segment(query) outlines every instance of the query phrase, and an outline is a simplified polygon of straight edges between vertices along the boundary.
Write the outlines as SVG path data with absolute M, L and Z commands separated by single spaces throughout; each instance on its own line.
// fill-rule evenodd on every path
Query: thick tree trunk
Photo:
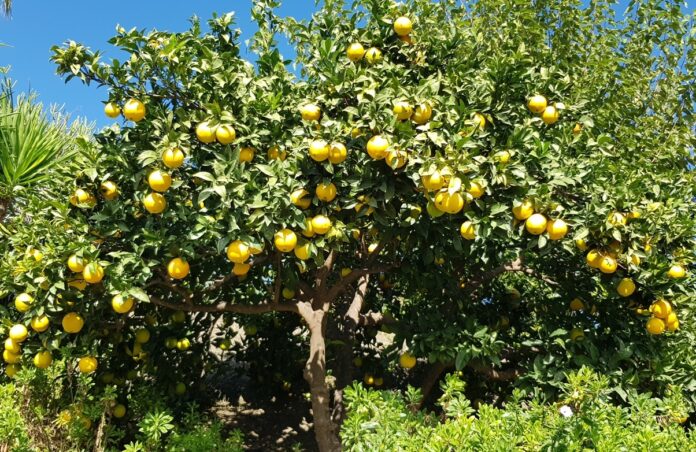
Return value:
M 310 387 L 311 400 L 313 415 L 315 435 L 320 451 L 325 452 L 339 451 L 341 447 L 336 425 L 332 420 L 330 408 L 330 400 L 329 389 L 326 383 L 326 350 L 325 341 L 326 313 L 319 310 L 313 311 L 310 317 L 305 319 L 308 324 L 310 332 L 310 355 L 305 367 L 304 376 Z

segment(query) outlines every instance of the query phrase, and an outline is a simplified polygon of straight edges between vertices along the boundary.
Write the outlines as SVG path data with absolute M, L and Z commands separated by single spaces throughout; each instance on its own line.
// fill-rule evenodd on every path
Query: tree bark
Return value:
M 305 367 L 304 376 L 309 384 L 314 423 L 315 437 L 320 451 L 327 452 L 340 451 L 341 447 L 336 425 L 332 420 L 331 414 L 329 389 L 326 383 L 326 346 L 325 342 L 326 314 L 323 310 L 314 310 L 309 313 L 302 313 L 308 325 L 310 333 L 310 355 Z

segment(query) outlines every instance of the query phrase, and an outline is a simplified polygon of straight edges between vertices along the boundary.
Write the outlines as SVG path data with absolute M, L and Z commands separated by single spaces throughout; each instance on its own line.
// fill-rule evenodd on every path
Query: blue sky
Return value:
M 0 42 L 11 47 L 0 47 L 0 66 L 11 66 L 10 76 L 16 83 L 17 91 L 36 91 L 43 103 L 65 105 L 65 111 L 74 116 L 84 116 L 100 126 L 109 124 L 103 114 L 103 101 L 107 96 L 106 88 L 86 87 L 76 80 L 66 84 L 55 73 L 54 65 L 49 62 L 51 46 L 72 40 L 83 43 L 92 49 L 106 51 L 106 57 L 119 57 L 119 51 L 106 42 L 115 34 L 115 28 L 118 23 L 128 29 L 132 27 L 173 31 L 182 31 L 188 29 L 190 16 L 197 15 L 204 22 L 211 17 L 213 12 L 222 13 L 234 11 L 237 25 L 242 31 L 242 52 L 247 51 L 243 42 L 253 34 L 255 27 L 250 17 L 251 0 L 208 0 L 202 1 L 166 0 L 125 0 L 106 2 L 90 0 L 53 1 L 41 0 L 15 0 L 12 19 L 0 18 Z M 280 10 L 280 15 L 290 15 L 297 18 L 308 18 L 315 9 L 315 0 L 286 0 Z M 284 47 L 283 53 L 287 55 L 292 51 Z

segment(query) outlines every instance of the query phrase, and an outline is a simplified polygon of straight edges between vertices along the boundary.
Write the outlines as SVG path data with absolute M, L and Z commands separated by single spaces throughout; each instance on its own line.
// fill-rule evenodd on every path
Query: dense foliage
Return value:
M 556 0 L 541 4 L 496 0 L 470 2 L 414 0 L 404 4 L 373 0 L 327 1 L 307 23 L 276 16 L 277 1 L 255 1 L 252 14 L 260 28 L 250 43 L 257 58 L 254 64 L 242 59 L 232 13 L 211 19 L 205 33 L 197 20 L 183 33 L 118 29 L 111 42 L 130 57 L 103 63 L 101 54 L 72 41 L 52 50 L 59 75 L 109 87 L 104 113 L 119 121 L 99 132 L 69 164 L 62 165 L 49 192 L 6 221 L 1 288 L 10 298 L 3 310 L 11 376 L 21 361 L 45 368 L 60 355 L 71 370 L 96 375 L 94 393 L 115 390 L 122 405 L 144 380 L 182 397 L 231 355 L 250 361 L 253 376 L 272 390 L 291 389 L 302 373 L 309 384 L 318 443 L 323 450 L 337 449 L 343 390 L 363 366 L 365 383 L 394 385 L 422 377 L 425 398 L 443 370 L 456 366 L 484 402 L 499 402 L 513 396 L 559 397 L 567 370 L 589 366 L 606 375 L 614 393 L 628 401 L 630 387 L 661 394 L 679 386 L 689 408 L 696 402 L 693 343 L 695 192 L 693 165 L 696 54 L 692 21 L 675 2 L 633 1 L 623 17 L 609 3 Z M 278 33 L 295 45 L 299 76 L 277 50 Z

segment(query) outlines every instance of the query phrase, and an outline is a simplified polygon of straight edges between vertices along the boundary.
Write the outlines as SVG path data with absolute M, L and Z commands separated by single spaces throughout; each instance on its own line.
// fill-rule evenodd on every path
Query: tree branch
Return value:
M 271 312 L 289 312 L 300 313 L 300 308 L 298 303 L 265 303 L 253 305 L 221 303 L 213 305 L 199 305 L 176 303 L 166 301 L 154 296 L 150 296 L 150 302 L 156 305 L 175 310 L 179 310 L 187 312 L 228 312 L 242 314 L 261 314 Z
M 358 282 L 358 286 L 352 301 L 345 314 L 344 315 L 344 319 L 349 323 L 350 327 L 355 328 L 359 323 L 360 317 L 360 313 L 363 307 L 364 301 L 367 291 L 369 280 L 369 273 L 361 276 Z
M 396 320 L 390 315 L 386 315 L 382 313 L 370 311 L 364 314 L 360 314 L 359 317 L 358 324 L 361 326 L 378 326 L 388 324 L 395 324 Z

